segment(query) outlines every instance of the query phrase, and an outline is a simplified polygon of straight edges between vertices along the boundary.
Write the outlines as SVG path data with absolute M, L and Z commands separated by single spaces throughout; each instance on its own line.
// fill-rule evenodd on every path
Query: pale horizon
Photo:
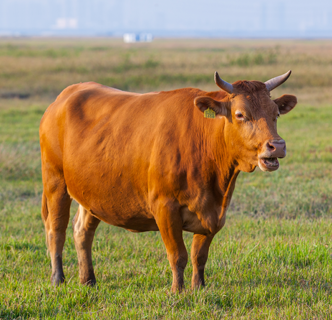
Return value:
M 97 0 L 93 1 L 81 0 L 2 0 L 0 4 L 0 36 L 31 35 L 52 35 L 119 36 L 127 32 L 149 32 L 156 36 L 229 37 L 241 37 L 314 38 L 318 37 L 328 38 L 332 36 L 332 1 L 325 0 L 307 1 L 296 0 L 290 1 L 280 0 L 269 2 L 262 0 L 254 0 L 250 1 L 240 0 L 235 2 L 225 1 L 205 0 L 204 2 L 196 0 L 190 0 L 160 2 L 156 0 L 143 0 L 139 2 L 132 0 Z

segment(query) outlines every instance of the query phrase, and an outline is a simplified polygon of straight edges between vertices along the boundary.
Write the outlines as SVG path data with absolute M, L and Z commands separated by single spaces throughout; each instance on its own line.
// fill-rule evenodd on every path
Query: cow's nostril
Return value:
M 269 142 L 268 143 L 268 149 L 271 151 L 275 151 L 276 149 L 276 147 L 272 144 Z

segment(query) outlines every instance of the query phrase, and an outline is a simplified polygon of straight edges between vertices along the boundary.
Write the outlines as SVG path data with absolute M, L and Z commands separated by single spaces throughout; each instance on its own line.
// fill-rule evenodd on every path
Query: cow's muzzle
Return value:
M 278 158 L 284 158 L 286 155 L 286 145 L 284 139 L 279 139 L 281 140 L 271 140 L 266 142 L 261 153 L 259 154 L 258 159 L 258 164 L 261 170 L 264 171 L 274 171 L 278 169 L 279 167 L 279 163 Z

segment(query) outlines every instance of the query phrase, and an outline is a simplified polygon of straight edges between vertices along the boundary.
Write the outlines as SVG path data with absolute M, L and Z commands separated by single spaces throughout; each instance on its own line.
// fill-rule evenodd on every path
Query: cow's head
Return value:
M 214 110 L 217 118 L 224 118 L 223 124 L 224 132 L 224 140 L 227 147 L 227 151 L 231 154 L 233 159 L 238 162 L 240 171 L 252 172 L 258 165 L 262 171 L 273 171 L 278 169 L 279 165 L 278 158 L 284 158 L 286 155 L 286 146 L 285 141 L 277 134 L 277 119 L 281 114 L 285 114 L 294 108 L 297 103 L 296 97 L 292 95 L 284 95 L 274 100 L 271 99 L 270 94 L 272 90 L 286 81 L 292 72 L 289 71 L 283 75 L 272 79 L 264 83 L 257 81 L 238 81 L 232 84 L 228 83 L 220 78 L 217 72 L 215 74 L 215 83 L 228 94 L 221 100 L 216 100 L 207 96 L 195 98 L 195 105 L 203 112 L 208 108 Z

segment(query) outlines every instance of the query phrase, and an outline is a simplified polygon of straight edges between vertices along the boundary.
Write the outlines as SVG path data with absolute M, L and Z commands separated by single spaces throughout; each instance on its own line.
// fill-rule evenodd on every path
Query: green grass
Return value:
M 0 319 L 219 319 L 330 319 L 332 312 L 332 218 L 332 108 L 329 92 L 321 87 L 316 91 L 308 86 L 298 90 L 299 105 L 289 114 L 278 119 L 279 134 L 287 141 L 287 157 L 281 161 L 281 167 L 277 172 L 265 173 L 258 170 L 251 174 L 241 173 L 237 183 L 225 226 L 217 235 L 212 243 L 206 270 L 206 288 L 198 291 L 190 291 L 191 266 L 189 262 L 185 274 L 186 290 L 180 294 L 171 294 L 171 272 L 160 235 L 154 232 L 135 234 L 102 223 L 98 228 L 93 246 L 93 258 L 98 285 L 93 289 L 79 285 L 77 259 L 70 225 L 68 229 L 64 253 L 64 268 L 67 284 L 56 288 L 50 285 L 50 260 L 46 252 L 44 228 L 40 215 L 40 204 L 42 191 L 38 134 L 39 121 L 50 100 L 39 98 L 35 82 L 28 82 L 23 84 L 32 95 L 28 100 L 0 99 Z M 279 48 L 269 43 L 257 44 L 257 51 L 252 44 L 227 45 L 216 48 L 212 45 L 203 48 L 197 45 L 191 50 L 189 41 L 188 46 L 130 47 L 129 56 L 123 55 L 115 66 L 110 66 L 109 83 L 106 73 L 96 73 L 96 78 L 105 77 L 105 84 L 112 84 L 111 78 L 124 80 L 124 87 L 140 90 L 144 82 L 154 78 L 156 88 L 175 84 L 201 86 L 203 79 L 215 90 L 211 77 L 211 65 L 206 73 L 194 68 L 196 56 L 205 63 L 220 51 L 226 55 L 233 49 L 233 66 L 224 66 L 235 77 L 239 69 L 263 76 L 262 67 L 279 68 L 280 56 L 275 62 L 273 53 L 289 51 L 288 42 Z M 0 60 L 9 58 L 20 63 L 20 59 L 29 58 L 36 62 L 49 59 L 50 64 L 57 64 L 58 59 L 79 59 L 68 71 L 66 62 L 53 73 L 93 77 L 95 65 L 83 64 L 95 55 L 108 55 L 115 52 L 127 52 L 122 44 L 87 43 L 74 45 L 41 45 L 39 41 L 17 42 L 13 40 L 13 44 L 0 46 Z M 172 59 L 179 68 L 179 72 L 160 72 Z M 305 53 L 295 46 L 296 52 L 287 58 L 294 62 L 296 53 L 303 67 Z M 7 89 L 12 92 L 23 86 L 21 80 L 16 80 L 17 87 L 9 83 Z M 184 233 L 185 242 L 190 253 L 192 234 Z M 283 87 L 276 90 L 275 97 L 285 92 L 293 94 L 292 84 L 286 92 Z M 304 45 L 308 49 L 308 61 L 312 61 L 316 47 L 308 47 Z M 329 55 L 324 55 L 315 61 L 328 61 Z M 57 84 L 65 85 L 72 78 L 68 77 Z M 71 212 L 72 217 L 78 207 L 74 202 Z M 149 74 L 145 77 L 140 73 L 143 67 Z M 16 68 L 6 66 L 8 72 L 14 72 Z M 47 85 L 54 84 L 52 76 Z M 154 53 L 143 56 L 149 50 Z M 55 50 L 54 56 L 47 52 Z M 166 58 L 165 51 L 172 57 Z M 196 79 L 192 70 L 198 74 Z
M 64 255 L 67 284 L 58 288 L 52 287 L 49 283 L 50 268 L 44 244 L 39 215 L 35 214 L 36 208 L 32 206 L 30 210 L 21 213 L 22 207 L 11 208 L 21 221 L 29 215 L 30 225 L 21 227 L 19 231 L 14 228 L 7 231 L 17 234 L 0 246 L 3 262 L 1 270 L 1 280 L 6 289 L 0 294 L 1 317 L 9 319 L 20 317 L 27 318 L 50 318 L 55 317 L 59 319 L 80 318 L 116 318 L 176 318 L 195 319 L 228 316 L 233 318 L 254 316 L 264 318 L 270 314 L 273 318 L 291 316 L 301 318 L 329 318 L 332 289 L 331 282 L 332 266 L 330 240 L 332 231 L 330 222 L 322 220 L 315 221 L 287 220 L 253 220 L 247 217 L 239 219 L 231 217 L 222 233 L 216 237 L 212 245 L 209 263 L 206 272 L 208 283 L 206 288 L 197 292 L 187 290 L 183 293 L 174 295 L 169 292 L 171 275 L 164 249 L 159 234 L 155 233 L 134 235 L 122 230 L 103 225 L 98 232 L 94 246 L 94 257 L 98 287 L 90 289 L 78 285 L 78 276 L 76 255 L 70 229 Z M 191 266 L 186 271 L 186 286 L 190 285 Z M 186 234 L 185 239 L 188 247 L 191 240 L 190 234 Z
M 88 81 L 96 81 L 125 90 L 132 90 L 141 92 L 177 88 L 183 86 L 196 86 L 214 91 L 213 72 L 217 69 L 221 76 L 230 82 L 242 79 L 265 81 L 272 77 L 285 73 L 289 69 L 293 69 L 293 75 L 283 86 L 283 88 L 300 89 L 310 86 L 314 88 L 328 88 L 332 86 L 332 61 L 331 56 L 332 46 L 329 41 L 234 41 L 222 39 L 208 40 L 172 40 L 160 39 L 148 44 L 127 45 L 116 39 L 59 39 L 55 40 L 39 39 L 0 39 L 0 97 L 21 96 L 31 96 L 54 97 L 64 88 L 73 83 Z

